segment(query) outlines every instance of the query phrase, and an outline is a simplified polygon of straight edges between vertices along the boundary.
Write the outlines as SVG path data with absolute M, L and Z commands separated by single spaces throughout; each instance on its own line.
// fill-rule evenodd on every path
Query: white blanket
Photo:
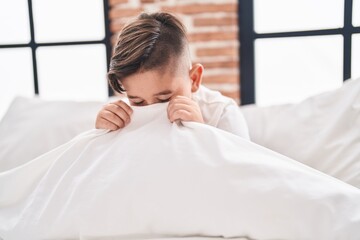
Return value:
M 360 190 L 302 164 L 224 131 L 206 125 L 195 123 L 172 124 L 167 120 L 166 110 L 167 104 L 157 104 L 144 107 L 135 107 L 131 124 L 122 130 L 108 133 L 102 130 L 93 130 L 83 133 L 67 143 L 23 165 L 0 174 L 0 236 L 6 240 L 19 239 L 101 239 L 107 237 L 111 239 L 146 239 L 158 237 L 195 236 L 226 237 L 248 237 L 258 239 L 358 239 L 360 235 Z

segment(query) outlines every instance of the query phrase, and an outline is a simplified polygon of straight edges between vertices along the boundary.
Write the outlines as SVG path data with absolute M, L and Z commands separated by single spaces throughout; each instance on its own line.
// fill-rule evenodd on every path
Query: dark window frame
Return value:
M 111 43 L 110 21 L 109 18 L 109 7 L 108 0 L 103 0 L 104 12 L 104 16 L 105 36 L 102 40 L 92 41 L 80 41 L 62 42 L 40 43 L 35 42 L 35 32 L 33 16 L 32 4 L 32 0 L 28 0 L 29 25 L 31 38 L 29 43 L 23 44 L 0 44 L 0 49 L 7 48 L 22 48 L 27 47 L 31 48 L 32 56 L 33 76 L 34 80 L 33 85 L 34 83 L 34 93 L 39 96 L 39 88 L 38 79 L 37 66 L 36 51 L 38 47 L 53 46 L 83 45 L 100 44 L 104 44 L 106 48 L 106 52 L 107 70 L 109 67 L 112 50 Z M 108 96 L 114 95 L 112 89 L 108 86 Z
M 352 24 L 353 0 L 345 0 L 344 11 L 344 27 L 340 28 L 332 29 L 301 31 L 289 32 L 263 33 L 259 34 L 254 31 L 254 13 L 253 0 L 238 0 L 238 21 L 240 46 L 239 50 L 240 62 L 240 81 L 241 85 L 240 90 L 241 105 L 251 104 L 255 103 L 256 98 L 255 93 L 255 48 L 254 44 L 256 39 L 272 38 L 293 37 L 313 36 L 336 35 L 342 35 L 344 39 L 343 46 L 343 82 L 351 78 L 351 59 L 352 39 L 352 35 L 356 33 L 360 33 L 360 27 L 354 27 Z

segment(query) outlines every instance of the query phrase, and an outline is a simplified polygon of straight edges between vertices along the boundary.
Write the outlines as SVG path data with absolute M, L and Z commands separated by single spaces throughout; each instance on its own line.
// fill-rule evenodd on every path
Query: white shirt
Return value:
M 246 121 L 239 107 L 233 99 L 223 96 L 220 92 L 211 90 L 203 86 L 200 86 L 199 90 L 192 95 L 192 99 L 198 103 L 201 110 L 204 121 L 207 124 L 226 131 L 234 134 L 249 140 L 249 133 Z

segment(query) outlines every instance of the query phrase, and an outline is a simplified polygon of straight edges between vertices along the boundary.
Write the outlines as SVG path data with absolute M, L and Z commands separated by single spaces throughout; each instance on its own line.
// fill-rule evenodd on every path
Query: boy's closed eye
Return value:
M 162 96 L 157 99 L 159 102 L 166 102 L 170 101 L 170 100 L 172 96 Z
M 158 103 L 162 103 L 169 102 L 171 100 L 172 96 L 170 95 L 164 95 L 166 96 L 161 96 L 157 97 L 155 101 L 152 103 L 150 104 Z M 140 106 L 148 105 L 144 100 L 140 99 L 131 99 L 131 102 L 133 105 Z
M 131 101 L 132 104 L 138 106 L 139 106 L 143 105 L 144 101 L 140 101 L 134 102 L 136 101 Z

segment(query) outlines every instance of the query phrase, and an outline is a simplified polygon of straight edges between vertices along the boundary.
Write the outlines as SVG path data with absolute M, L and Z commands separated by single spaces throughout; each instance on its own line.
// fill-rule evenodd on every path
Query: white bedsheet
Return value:
M 255 239 L 357 239 L 360 235 L 360 190 L 311 168 L 229 133 L 199 123 L 170 124 L 166 115 L 167 104 L 156 104 L 151 106 L 134 108 L 131 124 L 122 130 L 108 133 L 102 130 L 92 130 L 84 133 L 58 148 L 23 165 L 0 174 L 0 236 L 6 240 L 19 239 L 107 239 L 147 239 L 159 236 L 175 237 L 188 236 L 231 237 L 249 237 Z
M 115 237 L 111 237 L 91 238 L 87 238 L 83 240 L 140 240 L 138 239 L 145 240 L 222 240 L 226 239 L 233 240 L 253 240 L 250 238 L 245 237 L 237 238 L 233 238 L 213 237 L 188 237 L 184 236 L 176 237 L 164 237 L 166 236 L 160 237 L 148 237 L 144 236 L 140 237 L 127 237 L 129 236 L 121 237 L 117 236 Z

